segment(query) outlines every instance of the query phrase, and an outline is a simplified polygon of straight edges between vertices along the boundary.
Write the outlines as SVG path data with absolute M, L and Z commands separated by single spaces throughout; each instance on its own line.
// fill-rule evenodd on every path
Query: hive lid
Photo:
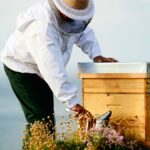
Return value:
M 139 62 L 123 63 L 93 63 L 89 62 L 91 63 L 78 63 L 78 69 L 79 73 L 85 73 L 83 74 L 89 73 L 93 74 L 102 73 L 135 73 L 133 74 L 140 73 L 150 73 L 150 62 Z

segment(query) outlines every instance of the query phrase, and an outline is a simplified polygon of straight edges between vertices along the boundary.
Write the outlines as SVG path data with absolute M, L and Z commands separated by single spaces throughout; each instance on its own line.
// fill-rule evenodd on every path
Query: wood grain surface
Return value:
M 79 78 L 83 79 L 82 80 L 82 88 L 83 106 L 87 109 L 94 115 L 101 115 L 110 110 L 112 111 L 111 122 L 111 123 L 116 125 L 117 128 L 127 132 L 127 134 L 131 134 L 135 136 L 136 136 L 136 138 L 141 140 L 148 144 L 150 144 L 150 74 L 110 74 L 106 73 L 108 74 L 79 74 Z
M 85 92 L 84 97 L 84 107 L 90 111 L 94 115 L 101 115 L 107 111 L 111 110 L 112 111 L 111 122 L 115 123 L 115 122 L 127 131 L 131 133 L 132 131 L 132 135 L 134 132 L 138 138 L 145 140 L 145 104 L 144 99 L 145 101 L 145 95 L 143 94 L 99 94 L 86 94 Z
M 83 85 L 84 93 L 145 93 L 145 81 L 144 79 L 86 79 L 85 81 L 84 79 Z M 150 92 L 148 87 L 147 86 L 147 90 L 146 92 Z
M 150 74 L 146 73 L 137 73 L 139 74 L 135 73 L 100 73 L 94 74 L 90 73 L 92 74 L 88 73 L 90 74 L 86 73 L 79 73 L 78 76 L 80 78 L 143 78 L 141 79 L 146 78 L 150 78 Z

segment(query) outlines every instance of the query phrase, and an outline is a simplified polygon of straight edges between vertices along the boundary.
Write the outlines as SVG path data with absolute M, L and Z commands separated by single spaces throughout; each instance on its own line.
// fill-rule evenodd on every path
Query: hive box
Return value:
M 129 133 L 134 134 L 138 138 L 148 144 L 150 143 L 150 63 L 137 62 L 135 63 L 78 63 L 79 72 L 79 76 L 82 80 L 83 104 L 85 108 L 92 112 L 92 114 L 102 114 L 109 110 L 112 110 L 111 122 L 115 122 L 117 124 L 122 128 Z

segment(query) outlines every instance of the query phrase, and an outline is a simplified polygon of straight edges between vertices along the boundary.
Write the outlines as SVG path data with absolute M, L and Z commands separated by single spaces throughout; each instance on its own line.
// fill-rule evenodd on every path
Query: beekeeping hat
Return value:
M 87 20 L 92 18 L 94 14 L 94 5 L 93 0 L 53 0 L 54 3 L 58 10 L 65 15 L 70 18 L 74 20 Z

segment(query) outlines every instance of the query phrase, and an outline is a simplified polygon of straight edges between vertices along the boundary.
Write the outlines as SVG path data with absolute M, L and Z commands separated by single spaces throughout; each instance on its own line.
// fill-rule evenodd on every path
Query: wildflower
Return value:
M 30 129 L 26 130 L 25 130 L 23 139 L 25 142 L 23 150 L 68 150 L 72 149 L 89 150 L 100 150 L 98 149 L 107 150 L 115 149 L 122 150 L 120 149 L 129 150 L 134 150 L 135 147 L 137 147 L 137 141 L 133 139 L 127 140 L 129 139 L 123 136 L 116 130 L 113 127 L 109 126 L 102 128 L 92 127 L 87 133 L 85 130 L 81 129 L 73 128 L 78 125 L 76 124 L 75 126 L 75 123 L 71 117 L 72 116 L 69 116 L 71 120 L 67 120 L 66 122 L 64 116 L 63 118 L 62 116 L 63 120 L 59 125 L 61 126 L 61 132 L 56 132 L 56 134 L 51 134 L 48 129 L 51 123 L 49 115 L 47 118 L 49 118 L 49 122 L 44 123 L 46 122 L 44 120 L 40 121 L 37 121 L 32 124 L 30 124 Z M 27 135 L 31 136 L 27 140 Z

